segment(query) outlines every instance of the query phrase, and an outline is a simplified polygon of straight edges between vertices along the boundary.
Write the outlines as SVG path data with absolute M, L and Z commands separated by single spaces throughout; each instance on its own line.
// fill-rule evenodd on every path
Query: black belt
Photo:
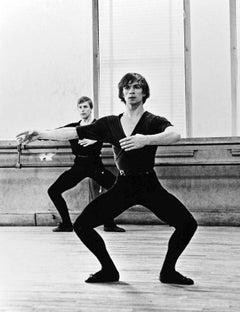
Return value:
M 89 156 L 87 155 L 76 155 L 76 158 L 89 158 Z
M 148 175 L 152 173 L 153 173 L 153 169 L 151 169 L 151 170 L 139 172 L 133 172 L 129 171 L 119 170 L 119 174 L 122 176 L 139 176 Z

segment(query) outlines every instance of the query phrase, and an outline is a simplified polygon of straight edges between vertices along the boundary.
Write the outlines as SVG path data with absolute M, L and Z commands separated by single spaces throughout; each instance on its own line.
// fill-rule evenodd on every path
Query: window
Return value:
M 151 94 L 150 98 L 145 105 L 145 109 L 166 117 L 178 128 L 183 136 L 189 134 L 194 137 L 230 136 L 240 132 L 239 83 L 239 72 L 237 68 L 237 53 L 239 58 L 239 51 L 235 53 L 240 31 L 240 2 L 233 0 L 194 0 L 143 0 L 139 1 L 113 0 L 99 1 L 100 76 L 99 116 L 122 113 L 124 103 L 119 102 L 117 84 L 123 75 L 128 72 L 140 72 L 149 82 Z M 184 3 L 189 7 L 188 17 L 190 21 L 184 30 Z M 189 53 L 184 53 L 187 32 L 189 36 Z M 184 56 L 188 62 L 190 74 L 185 73 L 184 65 Z M 191 96 L 187 103 L 185 95 L 185 77 L 186 85 Z M 232 42 L 234 33 L 238 34 L 236 42 Z M 234 25 L 234 14 L 238 15 Z
M 117 85 L 123 75 L 129 72 L 137 72 L 143 75 L 149 83 L 150 89 L 150 97 L 145 104 L 145 109 L 159 115 L 166 117 L 185 135 L 185 111 L 184 78 L 184 42 L 183 19 L 183 0 L 133 0 L 129 1 L 125 0 L 105 0 L 99 2 L 99 25 L 100 59 L 100 79 L 99 116 L 111 114 L 117 114 L 123 111 L 123 107 L 124 103 L 119 100 L 118 95 L 118 89 Z
M 192 124 L 193 130 L 192 135 L 196 137 L 231 136 L 232 124 L 231 107 L 232 109 L 231 96 L 231 65 L 230 42 L 230 28 L 229 1 L 223 0 L 196 0 L 190 2 L 191 18 L 191 48 L 192 70 L 192 107 L 193 115 Z
M 82 95 L 92 96 L 92 21 L 91 0 L 73 0 L 69 1 L 49 0 L 34 1 L 30 0 L 0 0 L 0 35 L 1 39 L 0 52 L 0 140 L 15 140 L 15 135 L 25 129 L 56 127 L 80 119 L 76 109 L 78 98 Z
M 236 51 L 236 59 L 237 57 L 236 63 L 237 61 L 236 68 L 237 75 L 236 80 L 236 94 L 237 92 L 236 101 L 236 110 L 237 118 L 236 116 L 237 126 L 237 135 L 240 135 L 240 72 L 239 68 L 240 56 L 240 1 L 236 1 L 237 4 L 236 9 L 236 23 L 237 29 L 236 30 L 237 36 L 236 40 L 237 40 L 235 47 Z

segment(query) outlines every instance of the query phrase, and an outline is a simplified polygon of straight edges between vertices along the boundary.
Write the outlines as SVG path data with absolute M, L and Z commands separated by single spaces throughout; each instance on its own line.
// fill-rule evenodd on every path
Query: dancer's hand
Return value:
M 98 141 L 94 140 L 83 138 L 85 139 L 81 139 L 77 142 L 84 147 L 91 145 L 97 142 Z
M 18 144 L 27 144 L 34 141 L 38 140 L 39 136 L 40 136 L 38 132 L 39 131 L 33 130 L 28 130 L 30 131 L 26 131 L 21 133 L 16 136 L 16 141 L 17 139 Z
M 143 148 L 144 146 L 148 145 L 148 137 L 147 135 L 138 134 L 124 138 L 119 141 L 121 148 L 126 151 L 131 151 L 131 150 Z

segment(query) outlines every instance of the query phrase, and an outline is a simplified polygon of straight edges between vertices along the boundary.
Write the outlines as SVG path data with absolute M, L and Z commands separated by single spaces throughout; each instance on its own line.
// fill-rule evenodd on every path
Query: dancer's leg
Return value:
M 85 172 L 75 167 L 75 166 L 70 169 L 62 173 L 54 183 L 50 186 L 48 190 L 48 194 L 55 206 L 59 213 L 61 217 L 63 226 L 67 228 L 71 228 L 72 224 L 67 206 L 66 202 L 61 194 L 77 185 L 80 181 L 86 177 Z
M 132 204 L 125 198 L 123 188 L 125 187 L 119 182 L 114 185 L 109 191 L 101 195 L 94 200 L 85 208 L 81 214 L 76 220 L 74 224 L 74 230 L 80 239 L 92 253 L 96 256 L 99 261 L 101 265 L 101 270 L 90 277 L 86 282 L 102 282 L 117 281 L 119 278 L 119 274 L 112 259 L 111 258 L 108 252 L 105 244 L 103 240 L 99 234 L 93 228 L 103 224 L 104 224 L 105 220 L 112 219 L 117 216 L 129 207 Z
M 110 171 L 101 166 L 97 166 L 94 168 L 93 166 L 93 170 L 91 174 L 91 178 L 95 180 L 100 186 L 108 190 L 113 186 L 116 180 L 116 176 Z M 125 229 L 122 228 L 116 225 L 114 219 L 110 218 L 104 222 L 104 231 L 111 232 L 125 232 Z
M 185 278 L 179 273 L 176 271 L 175 267 L 178 259 L 190 241 L 195 232 L 197 228 L 197 223 L 194 218 L 191 214 L 181 202 L 174 196 L 168 192 L 158 183 L 154 183 L 156 187 L 152 187 L 151 191 L 146 194 L 145 199 L 143 204 L 148 208 L 159 218 L 163 221 L 171 226 L 175 227 L 175 230 L 170 239 L 168 244 L 168 248 L 166 256 L 161 271 L 160 278 L 162 282 L 173 282 L 185 284 L 193 284 L 193 280 Z

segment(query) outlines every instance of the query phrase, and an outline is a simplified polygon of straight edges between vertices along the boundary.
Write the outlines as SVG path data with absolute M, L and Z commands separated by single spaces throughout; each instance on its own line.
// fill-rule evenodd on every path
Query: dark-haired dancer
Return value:
M 102 145 L 102 143 L 97 141 L 84 138 L 80 140 L 76 139 L 70 140 L 72 152 L 75 155 L 74 164 L 70 169 L 63 172 L 53 184 L 49 187 L 48 192 L 49 196 L 54 204 L 60 215 L 62 220 L 57 227 L 52 230 L 55 232 L 73 232 L 73 226 L 66 203 L 62 195 L 64 192 L 74 187 L 86 177 L 90 177 L 102 187 L 109 190 L 113 185 L 116 179 L 115 175 L 109 171 L 105 169 L 100 156 Z M 80 116 L 80 121 L 66 125 L 65 127 L 76 127 L 90 124 L 96 121 L 92 115 L 93 105 L 92 101 L 89 97 L 83 96 L 78 101 L 77 106 Z M 113 219 L 110 218 L 104 222 L 104 231 L 113 232 L 124 232 L 124 229 L 116 225 Z
M 98 119 L 95 123 L 84 127 L 42 131 L 29 131 L 22 133 L 17 136 L 18 141 L 26 143 L 39 139 L 62 140 L 77 138 L 89 138 L 113 144 L 115 160 L 119 173 L 116 183 L 110 190 L 93 200 L 83 211 L 74 223 L 74 229 L 79 238 L 98 259 L 102 267 L 100 271 L 90 276 L 85 282 L 92 283 L 119 281 L 119 273 L 106 248 L 104 241 L 94 228 L 104 223 L 106 219 L 116 217 L 134 204 L 141 204 L 151 210 L 161 220 L 176 228 L 169 241 L 167 253 L 160 274 L 160 281 L 164 283 L 172 283 L 186 285 L 194 284 L 193 280 L 184 276 L 177 271 L 175 267 L 178 259 L 190 241 L 197 228 L 197 223 L 191 214 L 180 201 L 161 186 L 154 170 L 154 161 L 157 145 L 171 144 L 179 140 L 180 136 L 169 121 L 165 118 L 154 115 L 144 110 L 143 105 L 149 96 L 149 87 L 144 77 L 135 73 L 127 73 L 119 83 L 119 97 L 125 104 L 125 112 L 117 116 L 109 116 Z

